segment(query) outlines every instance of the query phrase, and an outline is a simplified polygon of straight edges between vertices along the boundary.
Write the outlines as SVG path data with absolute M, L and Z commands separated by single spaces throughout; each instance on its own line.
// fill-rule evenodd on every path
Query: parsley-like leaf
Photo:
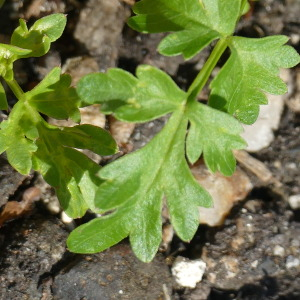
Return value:
M 274 36 L 258 39 L 254 39 L 239 37 L 233 37 L 228 40 L 232 54 L 229 59 L 211 84 L 212 92 L 208 103 L 213 107 L 227 112 L 233 115 L 242 122 L 246 124 L 253 124 L 257 118 L 259 111 L 259 105 L 267 104 L 267 99 L 264 92 L 277 95 L 286 93 L 287 89 L 286 85 L 278 76 L 279 72 L 279 68 L 289 68 L 294 66 L 300 62 L 300 57 L 292 47 L 284 45 L 289 39 L 285 36 Z
M 157 68 L 147 65 L 143 65 L 138 67 L 136 72 L 137 78 L 125 71 L 118 69 L 110 69 L 106 74 L 100 73 L 87 75 L 78 83 L 77 88 L 78 93 L 85 105 L 98 103 L 102 104 L 101 109 L 103 113 L 113 113 L 120 120 L 131 122 L 143 122 L 151 120 L 177 110 L 183 103 L 185 99 L 185 93 L 179 89 L 172 79 L 165 73 Z
M 192 238 L 199 224 L 198 206 L 210 207 L 212 203 L 209 195 L 196 181 L 192 175 L 185 159 L 185 139 L 187 122 L 182 111 L 173 114 L 173 115 L 163 130 L 148 144 L 144 148 L 115 161 L 101 170 L 99 176 L 106 180 L 98 189 L 95 200 L 95 205 L 103 210 L 109 211 L 116 210 L 111 216 L 105 217 L 80 227 L 71 233 L 68 242 L 68 247 L 75 252 L 98 252 L 117 242 L 128 235 L 135 254 L 143 261 L 150 261 L 157 251 L 161 240 L 161 213 L 163 196 L 166 196 L 172 223 L 177 233 L 183 240 L 188 241 Z M 110 226 L 99 230 L 99 234 L 95 236 L 95 229 L 103 226 Z M 100 233 L 106 231 L 106 236 Z
M 199 219 L 197 206 L 211 206 L 211 199 L 207 192 L 196 182 L 190 171 L 185 158 L 185 139 L 189 121 L 191 125 L 187 143 L 187 151 L 189 159 L 194 162 L 203 152 L 206 162 L 212 171 L 219 170 L 227 175 L 233 172 L 235 165 L 232 149 L 238 149 L 246 145 L 239 135 L 242 129 L 237 120 L 232 117 L 214 109 L 192 101 L 187 108 L 188 94 L 180 90 L 168 75 L 150 66 L 141 66 L 137 71 L 137 78 L 124 71 L 111 70 L 106 74 L 92 74 L 84 77 L 77 87 L 79 95 L 86 101 L 101 103 L 109 107 L 118 118 L 128 121 L 138 121 L 152 119 L 167 113 L 174 112 L 164 129 L 143 148 L 133 153 L 119 159 L 100 170 L 99 175 L 105 181 L 100 185 L 95 198 L 95 206 L 112 214 L 100 218 L 73 231 L 68 241 L 68 246 L 71 251 L 89 253 L 101 251 L 129 235 L 132 247 L 137 256 L 144 261 L 150 261 L 158 249 L 161 238 L 161 212 L 163 196 L 166 197 L 172 223 L 177 233 L 185 242 L 192 238 L 199 224 Z M 128 83 L 123 91 L 120 86 L 124 82 Z M 131 107 L 132 99 L 135 99 L 135 106 Z M 112 101 L 119 105 L 111 105 Z M 99 229 L 99 235 L 95 234 Z
M 192 57 L 198 53 L 202 49 L 215 39 L 231 35 L 233 32 L 241 10 L 241 0 L 184 0 L 186 1 L 178 0 L 169 1 L 163 0 L 156 0 L 154 5 L 152 0 L 143 0 L 133 5 L 133 10 L 137 15 L 128 20 L 128 24 L 134 29 L 138 31 L 150 33 L 161 32 L 173 32 L 162 40 L 158 48 L 159 52 L 165 55 L 176 55 L 181 54 L 187 59 Z

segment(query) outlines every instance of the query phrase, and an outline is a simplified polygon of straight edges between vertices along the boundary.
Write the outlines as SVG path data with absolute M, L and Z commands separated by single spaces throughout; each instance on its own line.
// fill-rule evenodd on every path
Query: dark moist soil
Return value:
M 271 145 L 265 149 L 253 155 L 270 169 L 277 180 L 283 184 L 280 188 L 271 185 L 256 184 L 248 197 L 234 207 L 222 226 L 212 228 L 201 225 L 193 240 L 188 244 L 182 242 L 175 236 L 166 252 L 158 254 L 151 264 L 140 263 L 132 253 L 127 240 L 98 255 L 76 255 L 66 251 L 65 244 L 69 229 L 61 222 L 58 215 L 51 215 L 41 203 L 37 203 L 30 216 L 9 222 L 0 229 L 0 299 L 72 299 L 76 300 L 117 299 L 167 299 L 224 300 L 228 299 L 251 300 L 266 299 L 287 300 L 300 299 L 300 209 L 292 210 L 288 203 L 288 196 L 300 194 L 300 123 L 299 112 L 286 105 L 280 126 Z M 0 42 L 9 42 L 9 36 L 17 25 L 17 19 L 23 15 L 32 22 L 37 18 L 53 12 L 68 13 L 68 25 L 63 37 L 53 45 L 48 55 L 43 58 L 25 60 L 16 64 L 16 77 L 25 89 L 30 89 L 53 67 L 66 62 L 68 58 L 80 56 L 92 58 L 98 65 L 98 69 L 102 71 L 110 67 L 118 66 L 134 73 L 135 68 L 142 63 L 148 63 L 167 71 L 182 88 L 186 88 L 200 69 L 211 49 L 207 49 L 191 61 L 185 63 L 181 57 L 164 58 L 156 52 L 156 47 L 163 35 L 144 35 L 134 32 L 124 24 L 130 13 L 129 6 L 117 0 L 91 0 L 81 1 L 42 0 L 22 1 L 7 1 L 0 13 Z M 253 37 L 261 37 L 272 34 L 285 34 L 292 37 L 291 44 L 299 51 L 299 19 L 300 5 L 298 0 L 265 0 L 256 3 L 251 13 L 244 18 L 238 28 L 238 34 Z M 201 258 L 207 265 L 203 280 L 193 289 L 185 289 L 178 286 L 171 275 L 170 266 L 178 255 L 193 259 Z M 35 185 L 36 176 L 24 177 L 13 171 L 2 154 L 0 161 L 0 183 L 1 187 L 0 207 L 10 200 L 18 200 L 27 187 Z M 147 124 L 138 125 L 130 139 L 134 149 L 138 149 L 150 140 L 163 126 L 167 117 Z M 296 68 L 292 70 L 292 79 L 295 83 L 300 70 Z M 300 87 L 295 87 L 291 96 L 299 96 Z M 206 100 L 207 90 L 201 94 L 201 99 Z M 10 94 L 9 103 L 14 104 L 14 97 Z

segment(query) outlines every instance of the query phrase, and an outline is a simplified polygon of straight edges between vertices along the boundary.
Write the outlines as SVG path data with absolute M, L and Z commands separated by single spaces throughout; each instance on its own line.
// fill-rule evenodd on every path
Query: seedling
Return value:
M 284 44 L 289 40 L 284 35 L 255 39 L 233 36 L 237 21 L 248 10 L 248 2 L 244 0 L 141 0 L 132 7 L 136 15 L 127 22 L 134 29 L 145 33 L 172 32 L 163 39 L 158 48 L 160 53 L 167 56 L 182 55 L 188 60 L 214 41 L 218 41 L 207 61 L 187 91 L 181 90 L 165 72 L 148 65 L 138 66 L 135 76 L 121 69 L 111 69 L 106 73 L 90 74 L 81 79 L 76 90 L 70 87 L 70 76 L 61 74 L 60 68 L 53 69 L 39 85 L 25 94 L 13 78 L 13 62 L 17 59 L 43 55 L 49 50 L 50 44 L 60 36 L 65 25 L 65 16 L 57 14 L 39 20 L 28 30 L 23 19 L 13 34 L 11 45 L 0 44 L 0 74 L 19 100 L 13 108 L 7 121 L 2 122 L 0 134 L 0 150 L 6 151 L 9 162 L 22 174 L 28 174 L 31 168 L 40 172 L 48 183 L 55 187 L 63 208 L 70 217 L 81 217 L 88 208 L 103 215 L 81 226 L 70 234 L 67 244 L 71 251 L 79 253 L 93 253 L 102 251 L 129 236 L 132 247 L 137 257 L 146 262 L 151 261 L 160 246 L 162 230 L 161 211 L 165 196 L 171 221 L 178 236 L 185 241 L 190 241 L 196 232 L 199 223 L 198 206 L 211 207 L 213 202 L 210 195 L 196 181 L 189 170 L 189 163 L 194 164 L 202 155 L 207 166 L 213 172 L 218 171 L 229 177 L 234 171 L 236 163 L 232 150 L 245 148 L 246 144 L 240 135 L 242 131 L 241 123 L 252 124 L 257 118 L 260 105 L 268 103 L 264 92 L 281 95 L 287 91 L 285 83 L 278 77 L 280 67 L 289 68 L 295 66 L 300 60 L 296 50 Z M 101 156 L 116 153 L 116 144 L 106 131 L 92 125 L 78 125 L 74 127 L 57 127 L 49 124 L 42 118 L 41 114 L 60 119 L 70 118 L 77 122 L 81 121 L 78 107 L 101 103 L 101 110 L 106 114 L 112 114 L 119 120 L 130 122 L 147 122 L 170 113 L 170 117 L 164 128 L 143 148 L 119 159 L 102 168 L 73 148 L 90 149 Z M 210 85 L 211 92 L 207 106 L 198 102 L 197 97 L 202 90 L 221 56 L 228 47 L 231 52 L 230 57 Z M 0 85 L 1 93 L 0 102 L 2 110 L 8 108 L 4 90 Z
M 137 67 L 136 77 L 125 71 L 118 69 L 111 69 L 105 74 L 90 74 L 81 79 L 77 87 L 77 91 L 84 105 L 100 103 L 102 112 L 113 115 L 120 120 L 130 122 L 146 122 L 171 113 L 169 121 L 162 130 L 143 148 L 121 158 L 102 168 L 98 174 L 105 182 L 100 185 L 96 193 L 95 206 L 110 214 L 101 217 L 79 227 L 71 233 L 67 244 L 71 251 L 82 253 L 92 253 L 101 251 L 117 243 L 128 236 L 134 252 L 142 260 L 146 262 L 151 261 L 157 251 L 161 241 L 162 229 L 161 212 L 164 196 L 166 200 L 171 222 L 178 236 L 185 241 L 190 241 L 196 232 L 199 223 L 198 206 L 211 207 L 213 202 L 209 194 L 196 182 L 189 169 L 188 162 L 194 164 L 202 154 L 207 167 L 213 172 L 219 171 L 228 177 L 234 172 L 236 163 L 232 150 L 245 148 L 246 144 L 240 135 L 242 128 L 240 123 L 251 124 L 256 121 L 259 111 L 259 105 L 268 104 L 264 92 L 275 94 L 284 94 L 287 90 L 285 83 L 278 77 L 279 67 L 289 68 L 299 63 L 299 56 L 292 47 L 284 45 L 289 39 L 284 36 L 277 36 L 255 39 L 233 36 L 238 20 L 249 8 L 246 0 L 141 0 L 132 7 L 136 15 L 128 20 L 129 27 L 144 33 L 171 32 L 159 44 L 158 51 L 166 56 L 182 55 L 187 59 L 191 58 L 216 39 L 217 43 L 207 61 L 187 91 L 181 90 L 166 73 L 147 64 Z M 197 97 L 202 90 L 221 56 L 228 47 L 231 52 L 230 57 L 210 85 L 211 92 L 207 106 L 198 102 Z

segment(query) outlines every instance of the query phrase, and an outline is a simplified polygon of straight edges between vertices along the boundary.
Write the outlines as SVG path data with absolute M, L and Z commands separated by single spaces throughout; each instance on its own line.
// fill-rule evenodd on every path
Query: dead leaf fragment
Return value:
M 109 119 L 109 123 L 110 131 L 113 137 L 116 141 L 119 147 L 126 147 L 129 141 L 130 137 L 133 132 L 135 127 L 135 123 L 129 123 L 120 121 L 116 119 L 112 116 L 110 116 Z
M 0 214 L 0 227 L 6 222 L 20 217 L 25 215 L 31 212 L 33 207 L 34 202 L 39 200 L 41 195 L 41 191 L 37 188 L 35 187 L 31 187 L 24 192 L 22 199 L 23 200 L 19 202 L 17 201 L 9 201 L 4 207 Z
M 233 152 L 238 162 L 245 168 L 250 171 L 259 178 L 262 182 L 266 183 L 270 183 L 275 181 L 275 179 L 273 176 L 272 172 L 266 167 L 264 163 L 258 160 L 245 151 L 243 150 L 237 150 Z

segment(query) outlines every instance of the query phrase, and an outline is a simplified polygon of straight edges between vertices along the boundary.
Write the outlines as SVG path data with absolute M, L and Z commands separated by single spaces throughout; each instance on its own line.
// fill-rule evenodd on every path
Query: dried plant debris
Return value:
M 7 203 L 2 209 L 0 213 L 0 228 L 4 223 L 14 219 L 19 218 L 25 215 L 27 215 L 32 211 L 34 206 L 34 202 L 40 200 L 41 194 L 40 190 L 36 187 L 32 187 L 27 189 L 24 193 L 21 201 L 20 202 L 16 201 L 8 201 Z

